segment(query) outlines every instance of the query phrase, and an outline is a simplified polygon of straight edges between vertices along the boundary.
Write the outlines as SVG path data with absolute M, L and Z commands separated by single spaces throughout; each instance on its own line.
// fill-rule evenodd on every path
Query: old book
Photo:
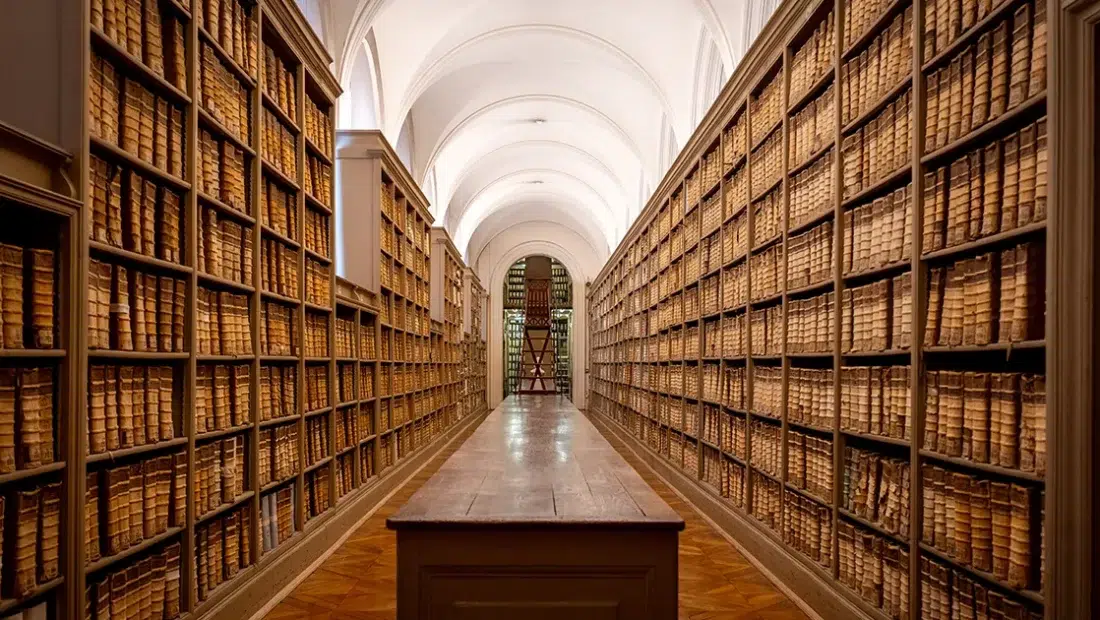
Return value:
M 33 469 L 54 461 L 53 436 L 53 371 L 49 368 L 22 368 L 20 383 L 19 414 L 16 420 L 16 428 L 19 446 L 17 454 L 17 466 L 21 469 Z
M 145 320 L 146 304 L 145 278 L 143 274 L 134 271 L 130 295 L 132 300 L 131 309 L 131 324 L 133 328 L 133 349 L 140 352 L 147 351 L 147 324 Z
M 169 138 L 171 120 L 169 110 L 169 104 L 165 99 L 158 97 L 155 102 L 154 129 L 153 166 L 166 171 L 170 168 L 170 152 L 171 146 Z
M 12 578 L 10 590 L 6 594 L 5 598 L 21 598 L 36 587 L 37 568 L 37 544 L 40 535 L 38 513 L 39 513 L 40 489 L 15 492 L 14 540 L 10 557 Z
M 108 486 L 107 492 L 108 501 L 107 530 L 108 554 L 113 555 L 125 550 L 129 545 L 129 467 L 119 467 L 108 470 L 107 476 Z
M 111 314 L 111 332 L 112 348 L 120 350 L 133 350 L 133 339 L 131 331 L 131 324 L 130 289 L 128 272 L 125 267 L 114 265 L 112 276 L 112 289 L 110 310 Z
M 134 383 L 134 373 L 135 367 L 122 365 L 119 369 L 118 405 L 119 435 L 119 448 L 126 448 L 134 447 L 133 426 L 133 396 L 135 388 Z
M 991 528 L 992 532 L 992 574 L 998 578 L 1007 581 L 1009 572 L 1012 529 L 1012 485 L 1007 483 L 991 482 L 990 487 Z
M 0 474 L 6 474 L 16 471 L 16 422 L 17 400 L 17 376 L 15 368 L 0 368 Z
M 54 311 L 56 284 L 55 255 L 51 250 L 41 249 L 28 250 L 28 256 L 32 275 L 30 303 L 31 317 L 30 323 L 31 331 L 30 338 L 32 347 L 43 349 L 53 348 L 55 334 Z
M 119 367 L 115 366 L 102 367 L 105 374 L 104 380 L 105 392 L 105 439 L 104 443 L 106 450 L 117 450 L 120 446 L 119 426 L 120 422 L 119 413 Z
M 954 501 L 955 512 L 954 543 L 954 556 L 965 564 L 970 564 L 972 546 L 970 489 L 971 479 L 967 474 L 955 473 L 953 477 L 952 485 L 955 496 Z
M 1018 201 L 1018 226 L 1024 226 L 1033 221 L 1034 217 L 1036 186 L 1036 125 L 1029 125 L 1019 132 L 1019 156 L 1018 160 L 1019 170 Z
M 94 471 L 87 474 L 86 481 L 84 512 L 84 534 L 85 556 L 86 562 L 95 562 L 101 557 L 100 542 L 100 519 L 99 508 L 100 502 L 99 473 Z
M 174 279 L 174 290 L 172 327 L 173 345 L 172 350 L 176 352 L 182 352 L 186 350 L 184 339 L 184 319 L 186 307 L 186 281 L 182 279 Z
M 1012 373 L 994 373 L 991 379 L 991 410 L 990 463 L 1008 468 L 1017 467 L 1020 426 L 1019 401 L 1019 375 Z
M 158 350 L 158 322 L 157 318 L 158 304 L 158 277 L 146 272 L 145 274 L 135 274 L 135 280 L 140 277 L 143 279 L 144 289 L 142 293 L 144 298 L 143 313 L 135 317 L 135 321 L 142 321 L 144 325 L 146 350 L 153 352 Z
M 25 297 L 23 264 L 24 260 L 23 249 L 12 245 L 0 244 L 0 328 L 2 328 L 2 348 L 19 349 L 24 348 L 24 305 Z
M 159 373 L 160 396 L 159 401 L 160 408 L 159 417 L 159 434 L 161 441 L 166 441 L 175 437 L 173 409 L 174 409 L 173 372 L 171 367 L 161 367 L 158 369 Z
M 175 618 L 179 616 L 181 607 L 180 578 L 180 545 L 177 543 L 167 548 L 164 554 L 166 558 L 165 581 L 165 607 L 164 614 L 165 618 Z
M 1009 85 L 1009 31 L 1007 22 L 1001 22 L 993 32 L 991 47 L 991 68 L 990 109 L 989 116 L 990 120 L 994 119 L 1005 113 L 1008 107 Z
M 147 443 L 156 443 L 160 441 L 160 428 L 159 424 L 160 406 L 160 373 L 157 367 L 147 367 L 140 371 L 144 374 L 143 380 L 138 381 L 139 385 L 144 383 L 144 394 L 143 399 L 144 411 L 135 413 L 141 416 L 144 435 Z
M 129 525 L 127 534 L 130 547 L 143 541 L 143 520 L 144 499 L 142 466 L 139 462 L 128 467 L 128 489 L 126 507 L 129 511 Z
M 1008 108 L 1013 108 L 1024 102 L 1029 96 L 1028 90 L 1030 82 L 1032 38 L 1031 27 L 1031 4 L 1026 4 L 1019 7 L 1014 14 L 1012 21 L 1011 46 L 1011 64 Z
M 1010 526 L 1009 561 L 1007 584 L 1017 588 L 1027 588 L 1032 586 L 1032 573 L 1031 550 L 1032 546 L 1031 515 L 1032 492 L 1028 488 L 1018 485 L 1012 485 L 1010 491 L 1010 503 L 1011 507 Z
M 37 577 L 38 583 L 46 583 L 58 577 L 60 573 L 59 558 L 61 514 L 61 483 L 47 484 L 41 490 L 38 517 L 39 539 L 37 553 Z
M 976 95 L 974 79 L 975 55 L 975 49 L 971 47 L 963 51 L 960 57 L 960 82 L 962 106 L 959 121 L 959 136 L 963 136 L 969 133 L 972 128 L 971 122 L 972 118 L 970 111 L 974 106 L 974 99 Z
M 142 474 L 142 504 L 143 508 L 142 521 L 142 535 L 144 539 L 152 538 L 158 534 L 156 519 L 157 479 L 158 474 L 157 467 L 158 463 L 156 459 L 148 459 L 141 464 Z

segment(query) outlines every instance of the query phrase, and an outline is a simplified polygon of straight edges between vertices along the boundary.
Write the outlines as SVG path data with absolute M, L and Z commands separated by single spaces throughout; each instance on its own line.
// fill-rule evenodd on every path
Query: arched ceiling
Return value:
M 702 114 L 779 0 L 297 0 L 336 60 L 334 70 L 345 90 L 338 114 L 339 128 L 381 128 L 392 144 L 402 143 L 413 175 L 429 192 L 437 222 L 446 227 L 469 261 L 507 230 L 527 229 L 582 238 L 598 257 L 606 259 L 701 118 Z M 523 222 L 552 223 L 556 226 L 522 227 Z

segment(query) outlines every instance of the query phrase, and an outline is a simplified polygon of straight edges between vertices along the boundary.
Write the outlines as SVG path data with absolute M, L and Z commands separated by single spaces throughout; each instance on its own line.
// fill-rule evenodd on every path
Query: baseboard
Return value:
M 764 531 L 762 525 L 728 505 L 700 481 L 694 480 L 673 466 L 648 446 L 640 442 L 613 420 L 595 412 L 586 412 L 587 416 L 616 449 L 628 451 L 640 460 L 679 496 L 699 513 L 773 583 L 811 617 L 831 619 L 836 618 L 868 620 L 880 620 L 884 615 L 838 589 L 839 583 L 823 578 L 823 570 L 812 567 L 795 556 Z
M 273 550 L 256 565 L 247 569 L 248 575 L 240 575 L 234 589 L 222 598 L 205 602 L 193 617 L 199 620 L 256 618 L 270 610 L 276 603 L 287 595 L 362 524 L 372 514 L 445 448 L 468 432 L 476 428 L 486 416 L 487 412 L 466 419 L 438 437 L 423 449 L 388 469 L 359 494 L 334 507 L 333 512 L 313 527 L 307 526 L 305 531 L 286 543 L 286 547 Z

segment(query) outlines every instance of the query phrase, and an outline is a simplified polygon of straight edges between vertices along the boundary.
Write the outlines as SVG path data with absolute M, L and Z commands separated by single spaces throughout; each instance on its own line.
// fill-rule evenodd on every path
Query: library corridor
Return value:
M 371 515 L 310 574 L 264 616 L 264 620 L 381 620 L 396 618 L 396 534 L 386 528 L 386 522 L 440 467 L 470 435 L 468 431 L 457 437 Z M 698 513 L 667 486 L 620 442 L 615 447 L 627 462 L 686 523 L 679 545 L 679 619 L 686 620 L 800 620 L 808 617 Z M 549 396 L 511 396 L 500 405 L 500 411 L 521 416 L 562 418 L 567 421 L 573 416 L 583 416 L 565 399 Z M 572 439 L 558 435 L 557 442 L 568 445 Z M 518 434 L 512 440 L 523 442 L 523 436 Z

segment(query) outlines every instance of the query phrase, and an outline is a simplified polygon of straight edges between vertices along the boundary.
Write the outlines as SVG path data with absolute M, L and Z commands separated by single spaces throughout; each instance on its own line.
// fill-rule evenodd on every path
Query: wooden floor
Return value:
M 457 440 L 433 460 L 374 514 L 312 574 L 266 616 L 266 620 L 379 620 L 395 618 L 396 536 L 384 526 L 386 518 L 395 512 L 427 481 L 460 444 Z M 685 620 L 774 620 L 807 618 L 798 608 L 695 512 L 628 452 L 622 454 L 643 478 L 687 523 L 680 540 L 680 619 Z

